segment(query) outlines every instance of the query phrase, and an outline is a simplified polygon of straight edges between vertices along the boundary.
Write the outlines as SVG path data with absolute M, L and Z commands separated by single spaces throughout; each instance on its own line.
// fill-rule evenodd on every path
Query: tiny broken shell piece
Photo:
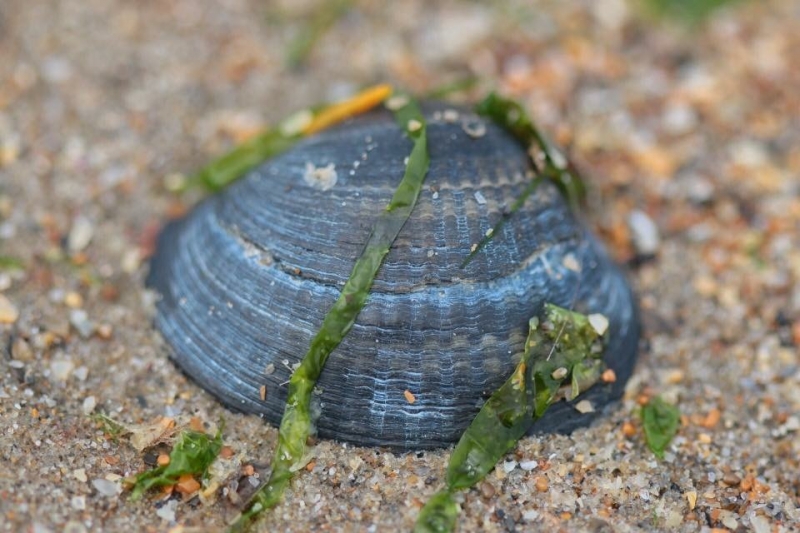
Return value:
M 589 314 L 588 319 L 590 324 L 599 336 L 603 336 L 606 332 L 608 330 L 609 324 L 608 318 L 602 314 L 599 313 Z

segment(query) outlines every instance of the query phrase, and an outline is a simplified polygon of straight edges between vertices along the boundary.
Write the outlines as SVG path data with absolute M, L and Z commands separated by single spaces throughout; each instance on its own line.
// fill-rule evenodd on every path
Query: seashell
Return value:
M 483 121 L 482 136 L 469 135 L 460 123 L 442 119 L 443 106 L 427 106 L 430 169 L 419 201 L 382 265 L 365 306 L 348 335 L 330 357 L 317 385 L 318 436 L 359 444 L 411 449 L 442 447 L 458 439 L 485 400 L 511 373 L 525 342 L 528 321 L 548 302 L 607 317 L 610 340 L 603 357 L 618 378 L 612 383 L 598 383 L 574 401 L 554 404 L 532 430 L 566 432 L 589 422 L 597 413 L 580 414 L 572 405 L 586 399 L 598 410 L 620 396 L 635 361 L 640 328 L 632 290 L 595 238 L 581 224 L 552 184 L 544 183 L 465 268 L 462 262 L 530 181 L 532 172 L 526 151 L 504 130 L 463 110 L 462 120 Z M 161 294 L 155 321 L 179 367 L 231 409 L 259 415 L 276 425 L 283 414 L 289 377 L 343 286 L 378 216 L 401 179 L 410 145 L 388 111 L 378 110 L 307 139 L 197 206 L 186 218 L 169 224 L 160 237 L 147 283 Z M 309 168 L 335 172 L 335 183 L 317 187 L 309 177 Z

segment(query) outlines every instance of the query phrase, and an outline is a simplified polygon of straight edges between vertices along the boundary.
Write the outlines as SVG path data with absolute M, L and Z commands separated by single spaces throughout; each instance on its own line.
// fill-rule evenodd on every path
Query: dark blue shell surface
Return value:
M 523 348 L 529 318 L 540 313 L 545 302 L 607 316 L 610 324 L 604 362 L 617 373 L 616 383 L 598 383 L 578 398 L 590 400 L 597 412 L 581 414 L 566 400 L 554 404 L 532 430 L 566 432 L 589 422 L 603 407 L 619 398 L 635 362 L 640 327 L 634 296 L 625 278 L 551 184 L 542 185 L 465 268 L 460 267 L 472 248 L 503 215 L 533 177 L 527 152 L 504 131 L 486 121 L 484 135 L 474 135 L 475 118 L 462 111 L 458 119 L 436 107 L 426 109 L 431 165 L 419 201 L 382 265 L 366 304 L 349 334 L 329 357 L 314 394 L 318 436 L 359 444 L 414 449 L 441 447 L 456 442 L 487 397 L 509 377 Z M 265 163 L 219 194 L 208 198 L 183 219 L 170 223 L 160 237 L 147 283 L 160 294 L 155 321 L 179 367 L 231 409 L 259 415 L 276 425 L 283 414 L 289 378 L 339 293 L 376 220 L 401 180 L 411 145 L 386 110 L 372 112 L 298 143 L 294 149 Z M 309 176 L 316 168 L 336 175 L 335 184 L 323 191 Z

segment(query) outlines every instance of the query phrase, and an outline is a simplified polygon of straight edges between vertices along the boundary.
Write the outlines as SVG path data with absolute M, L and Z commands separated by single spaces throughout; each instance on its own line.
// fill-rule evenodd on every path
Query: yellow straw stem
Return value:
M 384 101 L 392 92 L 392 87 L 387 84 L 382 84 L 370 87 L 346 100 L 329 106 L 318 113 L 313 119 L 303 130 L 303 135 L 310 135 L 333 125 L 355 115 L 366 112 Z

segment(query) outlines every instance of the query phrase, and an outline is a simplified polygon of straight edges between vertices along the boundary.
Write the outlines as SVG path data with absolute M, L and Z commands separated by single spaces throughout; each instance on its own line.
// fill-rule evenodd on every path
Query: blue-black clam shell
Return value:
M 459 122 L 448 121 L 428 109 L 431 166 L 419 201 L 380 269 L 367 303 L 350 333 L 330 357 L 318 383 L 318 435 L 359 444 L 408 449 L 440 447 L 456 441 L 488 395 L 508 378 L 522 349 L 530 316 L 539 314 L 545 302 L 606 315 L 611 323 L 605 360 L 616 372 L 616 383 L 596 385 L 583 395 L 598 410 L 620 396 L 634 363 L 639 335 L 639 322 L 633 295 L 624 277 L 592 235 L 579 222 L 552 185 L 542 185 L 484 249 L 464 269 L 460 266 L 472 247 L 494 225 L 531 179 L 531 167 L 525 151 L 504 131 L 488 122 L 484 136 L 470 137 Z M 160 293 L 156 323 L 179 366 L 227 406 L 279 423 L 286 398 L 286 382 L 340 291 L 375 222 L 402 177 L 410 145 L 387 111 L 376 111 L 300 142 L 293 150 L 267 162 L 223 192 L 204 201 L 185 218 L 168 225 L 159 240 L 148 283 Z M 567 431 L 589 422 L 595 414 L 579 414 L 569 403 L 559 401 L 536 425 L 533 431 Z M 325 192 L 303 180 L 309 164 L 319 168 L 333 163 L 338 181 Z

